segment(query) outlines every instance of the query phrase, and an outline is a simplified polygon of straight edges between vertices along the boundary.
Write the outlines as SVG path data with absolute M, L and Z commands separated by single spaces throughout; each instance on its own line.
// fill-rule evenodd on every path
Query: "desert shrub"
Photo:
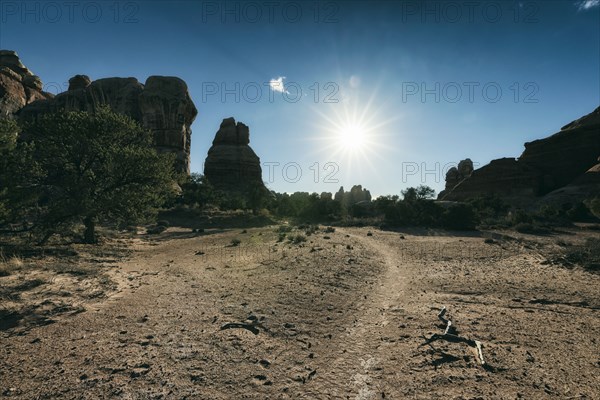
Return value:
M 277 242 L 281 242 L 286 238 L 287 234 L 285 233 L 279 233 L 278 237 Z
M 380 196 L 373 200 L 374 207 L 377 212 L 381 215 L 388 216 L 390 212 L 390 210 L 394 208 L 396 204 L 399 200 L 399 196 L 395 195 L 394 196 L 388 195 L 386 196 Z
M 309 236 L 315 233 L 319 230 L 319 227 L 316 225 L 309 225 L 306 229 L 305 233 L 308 237 Z
M 333 233 L 335 232 L 335 228 L 330 226 L 327 226 L 325 229 L 325 233 Z
M 219 202 L 219 208 L 226 210 L 243 210 L 248 208 L 248 203 L 246 198 L 241 195 L 229 194 L 226 196 L 222 196 Z
M 572 221 L 579 222 L 584 222 L 594 220 L 594 216 L 588 207 L 582 202 L 577 202 L 579 203 L 574 204 L 571 208 L 567 210 L 566 214 L 568 218 Z
M 416 212 L 413 206 L 404 201 L 399 201 L 393 205 L 391 205 L 386 209 L 385 220 L 387 223 L 393 226 L 404 226 L 415 225 L 416 217 Z
M 520 222 L 514 226 L 514 228 L 517 232 L 524 233 L 534 233 L 535 229 L 533 224 L 528 222 Z
M 291 226 L 287 225 L 280 225 L 277 230 L 278 233 L 286 233 L 291 232 L 293 228 Z
M 426 227 L 438 227 L 444 225 L 443 215 L 445 210 L 437 204 L 432 200 L 421 200 L 413 205 L 415 212 L 415 216 L 414 225 Z
M 232 247 L 239 246 L 241 244 L 241 240 L 239 238 L 236 238 L 232 239 L 230 243 Z
M 477 224 L 477 217 L 474 208 L 470 204 L 464 203 L 459 203 L 452 206 L 445 210 L 442 216 L 443 226 L 448 229 L 459 230 L 474 230 Z
M 525 211 L 521 209 L 517 209 L 510 214 L 510 221 L 515 227 L 520 224 L 532 224 L 533 220 L 533 216 Z
M 585 269 L 591 272 L 600 273 L 600 238 L 588 238 L 584 244 L 575 246 L 569 247 L 565 255 L 566 261 L 580 265 Z
M 307 238 L 306 236 L 301 234 L 298 234 L 290 238 L 291 240 L 294 244 L 300 244 L 298 243 L 306 242 Z
M 502 223 L 507 214 L 509 207 L 500 197 L 494 194 L 489 194 L 477 197 L 470 200 L 469 203 L 473 208 L 478 220 L 484 222 L 488 225 L 493 225 L 498 223 Z
M 435 192 L 430 188 L 426 186 L 420 186 L 416 188 L 409 188 L 402 191 L 403 197 L 401 201 L 398 196 L 386 196 L 376 199 L 374 207 L 377 211 L 384 214 L 385 224 L 391 226 L 420 226 L 431 227 L 442 226 L 442 219 L 443 209 L 431 199 Z
M 595 198 L 588 200 L 585 202 L 591 212 L 595 217 L 600 218 L 600 197 L 595 197 Z
M 0 250 L 0 277 L 5 276 L 9 276 L 13 272 L 22 269 L 24 265 L 23 259 L 17 256 L 13 256 L 8 258 L 4 256 L 4 255 Z
M 539 217 L 543 219 L 550 220 L 556 219 L 562 216 L 562 214 L 563 214 L 561 210 L 551 205 L 546 204 L 546 205 L 541 206 L 537 213 Z
M 296 192 L 290 195 L 285 193 L 281 194 L 274 194 L 270 206 L 272 211 L 277 215 L 283 217 L 287 217 L 298 218 L 304 221 L 328 221 L 338 219 L 342 214 L 342 206 L 340 202 L 332 199 L 330 194 L 326 193 L 320 195 L 316 193 Z
M 160 220 L 156 222 L 156 225 L 161 226 L 168 228 L 170 225 L 170 223 L 168 221 L 164 220 Z
M 156 225 L 147 229 L 147 233 L 150 234 L 159 234 L 163 232 L 168 228 L 162 225 Z

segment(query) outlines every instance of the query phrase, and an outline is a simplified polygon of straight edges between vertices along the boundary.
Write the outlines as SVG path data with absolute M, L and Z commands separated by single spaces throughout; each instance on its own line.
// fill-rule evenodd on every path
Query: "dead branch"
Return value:
M 444 318 L 447 311 L 445 305 L 440 311 L 438 315 L 438 319 L 446 325 L 444 333 L 440 334 L 434 333 L 433 335 L 418 347 L 430 344 L 435 341 L 440 340 L 444 340 L 449 342 L 458 343 L 464 343 L 472 347 L 476 348 L 478 356 L 478 360 L 482 366 L 487 366 L 483 355 L 482 349 L 483 345 L 480 341 L 467 338 L 452 333 L 453 329 L 452 323 L 450 319 Z

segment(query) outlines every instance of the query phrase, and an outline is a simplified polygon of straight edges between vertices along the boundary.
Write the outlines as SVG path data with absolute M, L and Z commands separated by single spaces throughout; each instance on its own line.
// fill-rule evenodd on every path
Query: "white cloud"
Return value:
M 581 0 L 577 2 L 578 9 L 581 11 L 586 10 L 592 9 L 591 8 L 600 6 L 600 0 Z
M 283 76 L 279 76 L 281 77 L 271 79 L 269 83 L 271 90 L 277 92 L 289 94 L 289 93 L 285 88 L 284 84 L 284 80 L 287 78 Z

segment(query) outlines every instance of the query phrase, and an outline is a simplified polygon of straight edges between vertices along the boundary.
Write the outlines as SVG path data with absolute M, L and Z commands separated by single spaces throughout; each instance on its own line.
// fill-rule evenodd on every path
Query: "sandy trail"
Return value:
M 541 264 L 540 248 L 511 243 L 486 244 L 477 236 L 403 234 L 362 228 L 337 229 L 335 233 L 316 232 L 302 244 L 278 243 L 274 227 L 260 229 L 211 231 L 198 235 L 173 228 L 155 240 L 136 241 L 134 257 L 121 263 L 110 275 L 119 285 L 119 292 L 106 301 L 86 304 L 86 312 L 58 319 L 54 324 L 37 327 L 20 336 L 0 331 L 0 394 L 13 398 L 232 399 L 365 399 L 590 398 L 600 392 L 598 338 L 600 333 L 598 275 Z M 491 369 L 485 370 L 478 364 L 474 350 L 463 344 L 436 343 L 432 346 L 418 347 L 430 334 L 441 331 L 436 308 L 446 305 L 461 335 L 481 340 Z M 246 324 L 258 332 L 239 328 L 221 329 L 229 323 Z M 241 240 L 240 246 L 229 246 L 234 237 Z

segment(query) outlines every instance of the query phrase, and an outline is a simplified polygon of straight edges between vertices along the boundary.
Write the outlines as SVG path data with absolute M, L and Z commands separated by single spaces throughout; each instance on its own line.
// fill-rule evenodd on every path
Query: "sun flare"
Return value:
M 360 149 L 364 147 L 366 143 L 366 132 L 365 128 L 358 124 L 346 124 L 339 129 L 338 135 L 338 139 L 339 143 L 344 149 L 349 150 L 355 150 Z

